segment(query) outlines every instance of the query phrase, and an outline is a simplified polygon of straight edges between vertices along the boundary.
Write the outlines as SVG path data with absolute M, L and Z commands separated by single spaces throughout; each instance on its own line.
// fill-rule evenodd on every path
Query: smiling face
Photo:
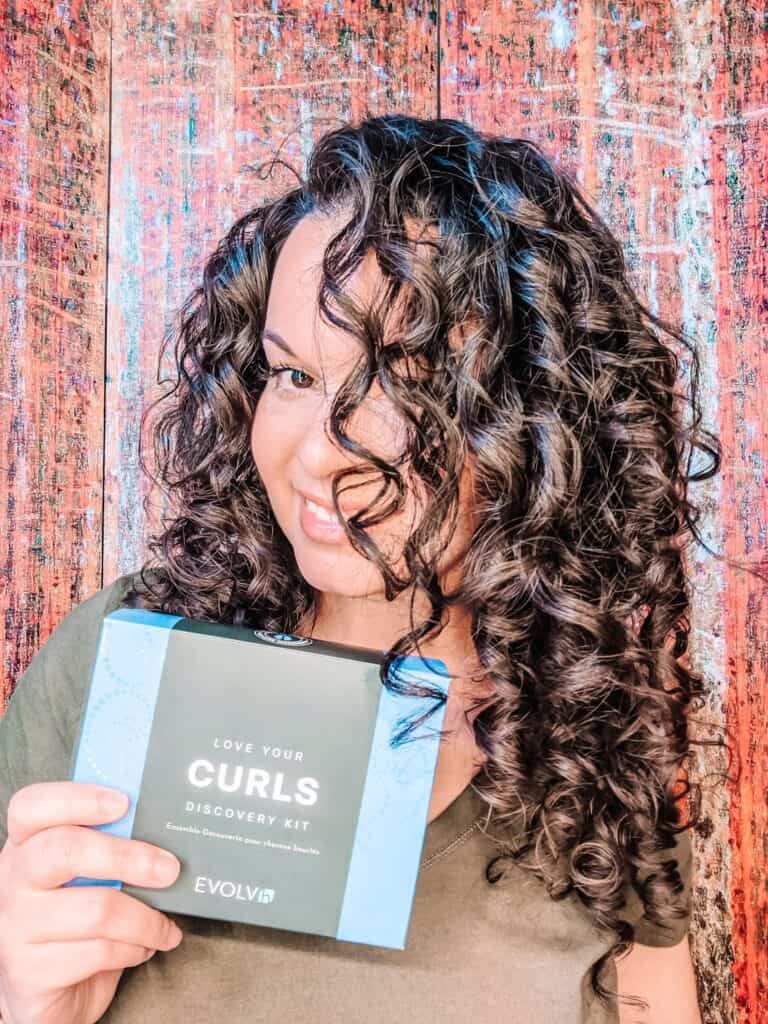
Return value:
M 340 469 L 366 463 L 336 445 L 327 419 L 334 394 L 362 354 L 354 338 L 320 319 L 317 297 L 322 257 L 327 243 L 342 223 L 314 215 L 304 217 L 286 239 L 274 270 L 264 328 L 264 352 L 270 368 L 285 366 L 269 378 L 259 399 L 252 423 L 251 452 L 278 524 L 292 546 L 301 574 L 316 591 L 352 597 L 383 596 L 385 583 L 376 565 L 353 549 L 342 527 L 327 523 L 307 504 L 302 494 L 317 495 L 332 510 L 332 476 Z M 364 402 L 346 422 L 346 434 L 377 455 L 393 463 L 406 447 L 406 427 L 375 379 Z M 404 506 L 380 523 L 365 528 L 399 577 L 407 575 L 402 554 L 404 543 L 421 518 L 423 492 L 412 489 L 418 485 L 404 462 L 398 465 L 406 489 Z M 460 482 L 459 517 L 450 545 L 442 548 L 438 571 L 448 584 L 453 582 L 447 574 L 463 557 L 473 529 L 470 462 L 466 463 Z M 346 515 L 372 504 L 382 486 L 382 476 L 372 466 L 362 475 L 345 477 L 339 484 L 339 505 Z M 360 302 L 371 296 L 381 279 L 374 255 L 370 251 L 346 285 Z M 397 493 L 391 484 L 385 497 L 377 501 L 377 509 L 389 503 Z

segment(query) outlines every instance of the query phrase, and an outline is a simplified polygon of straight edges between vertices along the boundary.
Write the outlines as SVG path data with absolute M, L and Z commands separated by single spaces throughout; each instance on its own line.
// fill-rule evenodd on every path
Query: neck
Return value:
M 420 640 L 420 653 L 423 657 L 441 659 L 452 677 L 443 726 L 446 735 L 441 739 L 428 817 L 431 822 L 463 791 L 482 766 L 485 757 L 476 744 L 471 722 L 481 708 L 470 710 L 469 703 L 473 698 L 490 696 L 492 691 L 479 663 L 472 638 L 472 611 L 466 607 L 452 606 L 444 610 L 444 627 L 438 637 Z M 321 594 L 314 626 L 310 621 L 302 624 L 297 633 L 343 644 L 385 650 L 410 629 L 408 596 L 404 595 L 392 602 L 346 597 L 342 595 Z M 414 610 L 414 622 L 419 620 Z

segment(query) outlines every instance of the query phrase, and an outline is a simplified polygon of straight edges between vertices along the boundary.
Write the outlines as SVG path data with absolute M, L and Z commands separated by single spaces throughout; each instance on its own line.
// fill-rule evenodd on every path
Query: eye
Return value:
M 282 373 L 287 372 L 300 375 L 307 381 L 311 382 L 313 378 L 309 375 L 298 369 L 287 364 L 279 364 L 268 368 L 267 375 L 268 378 L 278 377 Z M 308 386 L 296 388 L 292 390 L 307 390 L 311 383 Z

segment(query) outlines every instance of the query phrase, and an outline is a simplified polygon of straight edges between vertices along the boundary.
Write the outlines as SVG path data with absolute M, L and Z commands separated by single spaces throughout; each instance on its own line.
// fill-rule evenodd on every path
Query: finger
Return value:
M 24 924 L 20 925 L 18 938 L 27 943 L 74 941 L 102 938 L 164 950 L 175 948 L 183 934 L 172 919 L 133 896 L 110 887 L 94 886 L 90 887 L 63 888 L 33 892 L 28 898 Z
M 34 976 L 40 980 L 35 992 L 44 992 L 73 986 L 102 971 L 116 970 L 139 965 L 152 957 L 158 951 L 144 945 L 128 943 L 107 939 L 92 939 L 72 942 L 57 942 L 42 944 L 38 947 L 28 947 L 23 972 L 24 978 Z
M 63 825 L 42 830 L 29 837 L 20 849 L 19 863 L 16 867 L 20 881 L 34 888 L 49 889 L 63 885 L 78 877 L 106 880 L 116 880 L 139 886 L 163 887 L 172 884 L 178 876 L 181 864 L 174 855 L 152 844 L 136 839 L 119 837 L 90 828 L 73 825 Z
M 7 831 L 9 840 L 17 845 L 23 842 L 31 835 L 45 828 L 65 824 L 95 825 L 122 818 L 130 806 L 129 796 L 116 789 L 106 788 L 95 784 L 66 781 L 54 781 L 42 783 L 32 783 L 13 793 L 7 806 Z

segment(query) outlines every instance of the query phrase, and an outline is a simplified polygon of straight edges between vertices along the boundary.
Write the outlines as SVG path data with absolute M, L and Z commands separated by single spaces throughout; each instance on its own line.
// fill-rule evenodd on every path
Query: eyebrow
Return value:
M 262 339 L 272 341 L 292 357 L 297 358 L 296 354 L 278 332 L 270 329 L 265 329 L 262 334 Z

